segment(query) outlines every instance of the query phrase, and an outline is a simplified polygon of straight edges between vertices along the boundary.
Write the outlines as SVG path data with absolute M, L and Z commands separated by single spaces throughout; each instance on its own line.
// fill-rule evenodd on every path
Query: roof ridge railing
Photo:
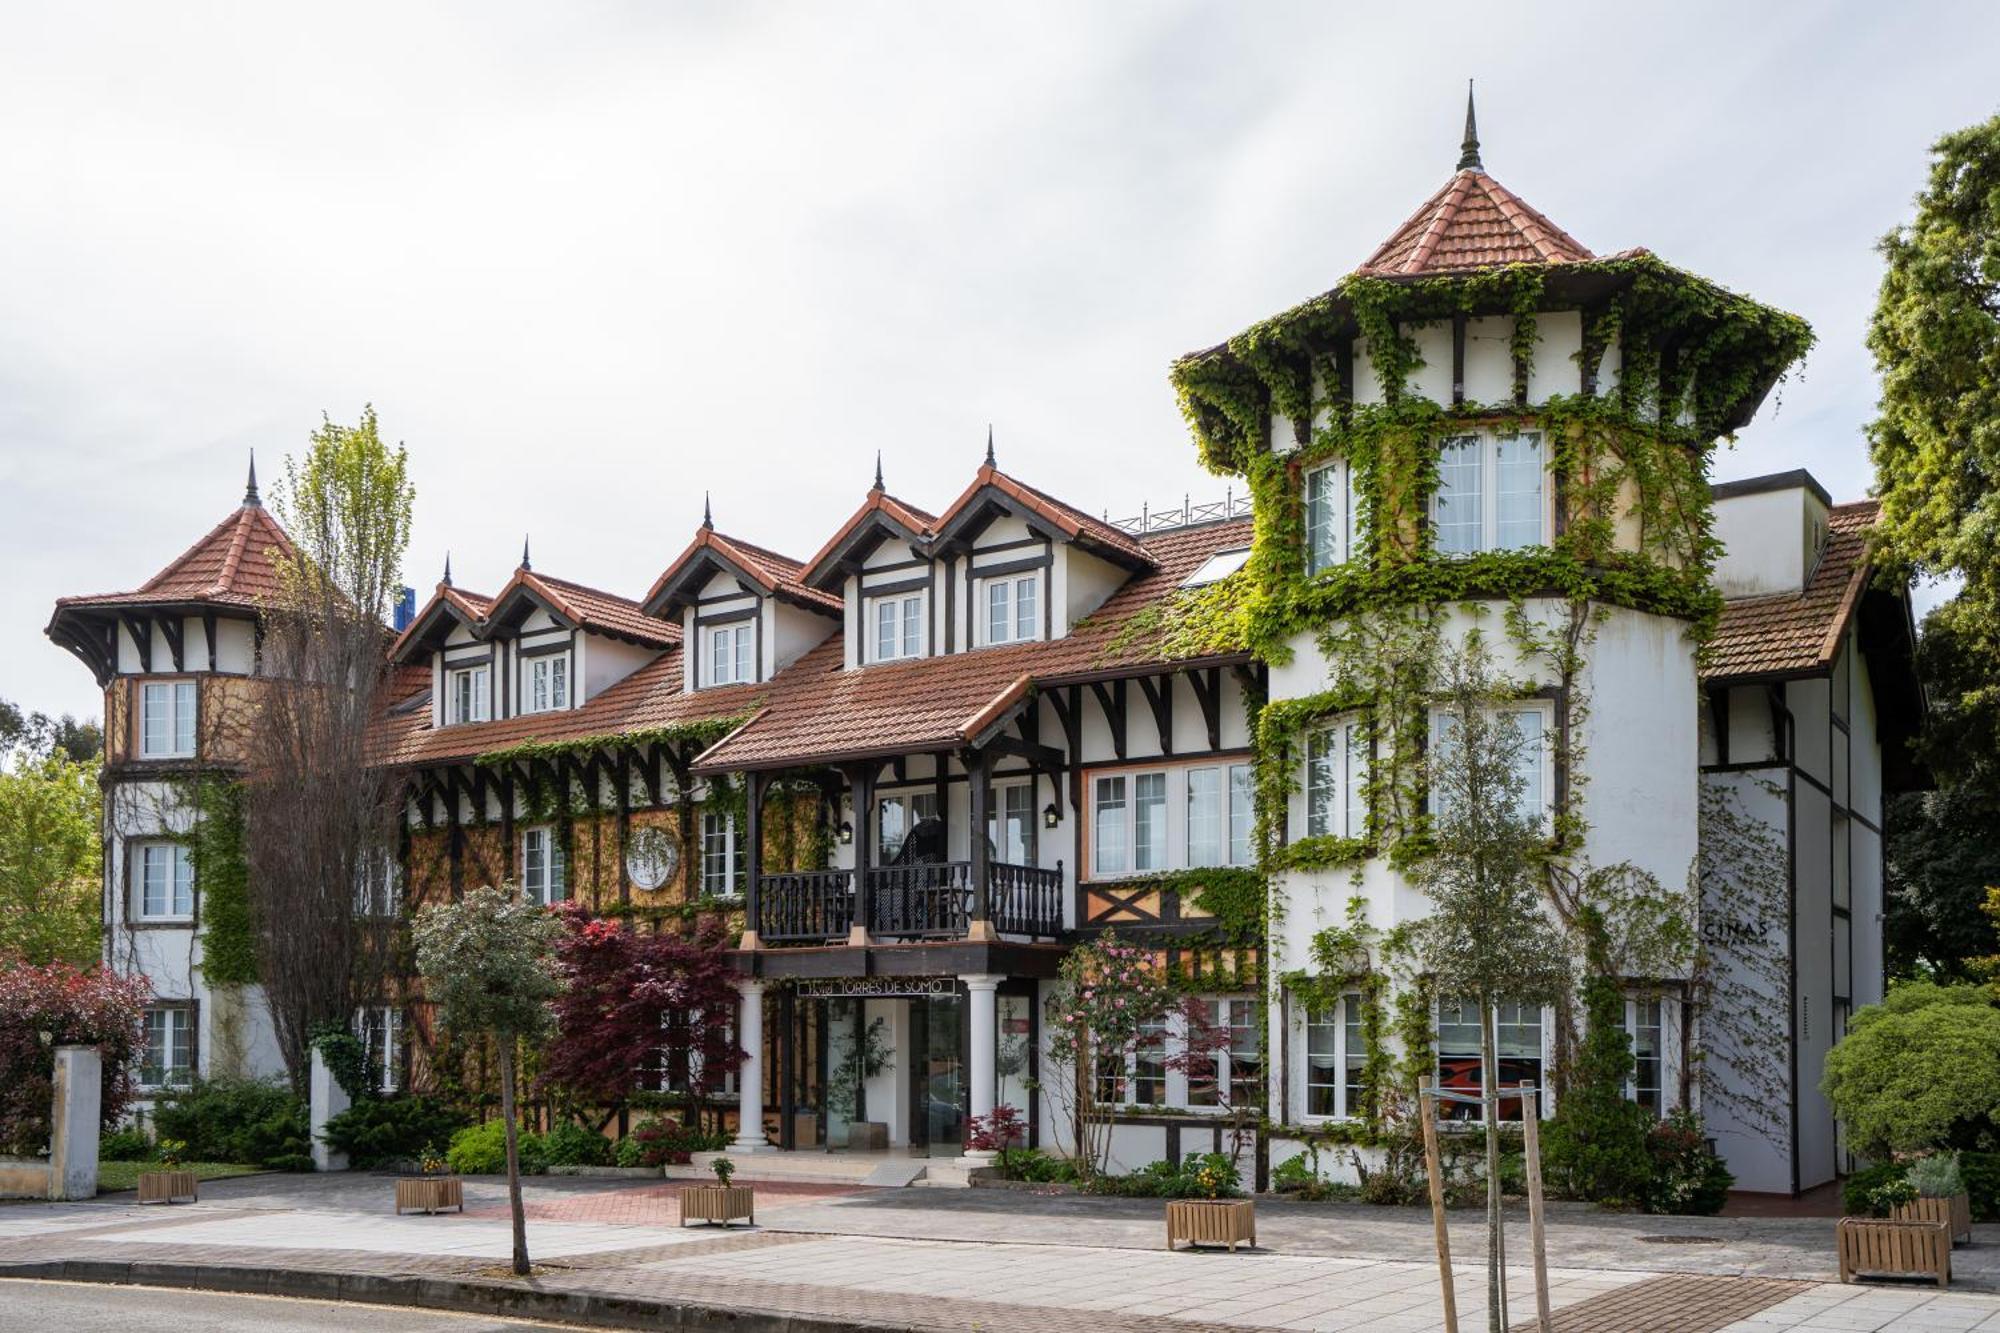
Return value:
M 1121 519 L 1111 519 L 1108 509 L 1103 515 L 1104 521 L 1126 533 L 1139 536 L 1202 524 L 1248 517 L 1253 513 L 1250 495 L 1237 496 L 1232 487 L 1226 490 L 1224 500 L 1216 502 L 1194 503 L 1189 495 L 1184 494 L 1182 503 L 1178 508 L 1153 509 L 1149 503 L 1142 503 L 1140 515 Z

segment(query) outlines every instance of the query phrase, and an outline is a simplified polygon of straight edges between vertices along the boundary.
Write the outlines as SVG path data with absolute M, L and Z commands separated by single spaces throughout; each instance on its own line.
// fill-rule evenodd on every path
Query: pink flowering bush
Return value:
M 103 1077 L 101 1100 L 103 1126 L 113 1126 L 121 1118 L 133 1095 L 133 1069 L 144 1042 L 144 1010 L 151 988 L 144 976 L 122 976 L 96 966 L 83 970 L 62 961 L 39 966 L 14 958 L 0 958 L 0 1154 L 35 1156 L 49 1147 L 55 1047 L 63 1045 L 95 1045 L 101 1049 Z

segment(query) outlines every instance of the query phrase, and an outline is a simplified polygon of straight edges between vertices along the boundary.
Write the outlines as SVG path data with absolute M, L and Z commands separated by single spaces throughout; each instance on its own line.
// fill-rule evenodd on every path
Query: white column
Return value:
M 997 1083 L 997 987 L 1003 979 L 1000 975 L 976 974 L 959 977 L 968 992 L 970 1114 L 975 1118 L 989 1115 L 995 1107 Z M 989 1162 L 995 1154 L 989 1150 L 968 1150 L 966 1158 Z
M 311 1138 L 311 1153 L 315 1170 L 323 1172 L 348 1170 L 347 1155 L 332 1149 L 320 1137 L 328 1120 L 349 1108 L 350 1099 L 326 1063 L 319 1049 L 315 1046 L 310 1053 L 309 1092 L 309 1130 Z
M 737 1152 L 767 1151 L 768 1145 L 762 1126 L 762 1099 L 763 999 L 765 982 L 752 978 L 738 982 L 742 997 L 737 1037 L 747 1055 L 739 1069 L 739 1130 L 730 1148 Z
M 58 1200 L 94 1199 L 97 1191 L 99 1138 L 101 1130 L 101 1090 L 102 1068 L 99 1048 L 92 1046 L 58 1046 L 55 1051 L 55 1069 L 52 1120 L 49 1197 Z

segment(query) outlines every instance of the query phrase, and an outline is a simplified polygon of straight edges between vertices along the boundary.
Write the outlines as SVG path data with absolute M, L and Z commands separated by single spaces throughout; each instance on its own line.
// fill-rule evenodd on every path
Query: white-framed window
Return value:
M 704 813 L 702 817 L 702 859 L 701 892 L 705 897 L 731 897 L 742 893 L 741 879 L 744 868 L 740 863 L 736 822 L 733 813 Z
M 399 1008 L 387 1004 L 358 1008 L 354 1018 L 354 1033 L 363 1048 L 368 1076 L 374 1089 L 381 1094 L 393 1094 L 400 1089 L 403 1015 Z
M 1192 1108 L 1219 1107 L 1243 1108 L 1256 1105 L 1263 1099 L 1264 1077 L 1255 998 L 1245 997 L 1201 998 L 1207 1022 L 1227 1040 L 1214 1054 L 1212 1064 L 1206 1057 L 1192 1060 L 1188 1074 L 1187 1105 Z
M 1360 1115 L 1368 1053 L 1363 1028 L 1363 997 L 1357 992 L 1347 992 L 1328 1009 L 1305 1013 L 1306 1060 L 1304 1114 L 1311 1118 L 1340 1119 Z
M 141 689 L 141 758 L 193 758 L 196 748 L 197 692 L 195 682 L 187 680 L 144 683 Z
M 995 782 L 990 792 L 986 831 L 994 861 L 1012 865 L 1036 865 L 1036 813 L 1033 806 L 1034 788 L 1032 781 Z
M 984 610 L 985 644 L 992 645 L 1029 641 L 1041 638 L 1041 620 L 1039 612 L 1040 573 L 1017 576 L 988 578 L 982 581 Z
M 1625 1028 L 1631 1039 L 1634 1068 L 1626 1087 L 1626 1096 L 1655 1118 L 1664 1115 L 1667 1108 L 1664 1099 L 1665 1045 L 1664 1003 L 1659 997 L 1634 996 L 1627 999 L 1625 1006 Z
M 701 629 L 700 685 L 715 686 L 755 681 L 754 646 L 754 621 L 743 621 L 737 623 L 708 626 Z
M 1540 432 L 1526 432 L 1512 435 L 1473 435 L 1448 438 L 1440 447 L 1437 487 L 1431 498 L 1430 509 L 1434 551 L 1450 556 L 1547 545 L 1548 522 L 1545 450 Z
M 1504 1000 L 1494 1007 L 1500 1119 L 1520 1120 L 1522 1109 L 1518 1086 L 1525 1081 L 1539 1090 L 1543 1085 L 1544 1023 L 1541 1007 Z M 1440 1000 L 1436 1020 L 1437 1080 L 1440 1088 L 1476 1094 L 1484 1088 L 1478 1009 L 1474 1000 Z M 1478 1121 L 1483 1117 L 1479 1104 L 1439 1101 L 1439 1118 Z
M 935 790 L 884 795 L 878 800 L 878 851 L 881 862 L 892 861 L 901 853 L 904 843 L 917 824 L 938 817 L 938 802 Z
M 486 665 L 451 669 L 448 673 L 447 688 L 447 724 L 457 724 L 487 721 L 490 716 L 490 667 Z
M 1541 702 L 1493 708 L 1487 714 L 1512 731 L 1514 771 L 1520 784 L 1519 809 L 1524 818 L 1537 819 L 1546 826 L 1553 812 L 1553 760 L 1547 737 L 1552 733 L 1552 707 Z M 1440 708 L 1431 713 L 1429 746 L 1433 764 L 1448 766 L 1452 761 L 1452 749 L 1456 745 L 1459 722 L 1456 711 Z M 1434 785 L 1431 792 L 1432 809 L 1444 812 L 1451 797 Z
M 526 895 L 530 900 L 547 906 L 567 898 L 565 853 L 554 826 L 539 826 L 523 830 L 521 836 L 522 885 Z
M 1306 795 L 1306 836 L 1361 839 L 1368 835 L 1367 789 L 1370 753 L 1366 719 L 1354 717 L 1335 721 L 1308 734 L 1304 790 Z
M 1191 768 L 1185 771 L 1186 799 L 1185 865 L 1191 868 L 1250 865 L 1254 813 L 1252 766 L 1239 763 Z
M 399 916 L 402 904 L 402 867 L 395 853 L 384 848 L 363 855 L 357 866 L 354 909 L 356 917 L 386 919 Z
M 144 1013 L 145 1045 L 138 1076 L 141 1085 L 148 1088 L 184 1087 L 191 1083 L 194 1070 L 193 1009 L 185 1004 L 166 1003 L 149 1006 Z
M 1246 762 L 1225 762 L 1095 774 L 1088 785 L 1091 876 L 1105 878 L 1199 867 L 1251 864 L 1254 816 L 1252 767 Z
M 1306 567 L 1308 574 L 1316 574 L 1349 561 L 1353 556 L 1354 501 L 1351 472 L 1345 460 L 1334 460 L 1307 473 L 1305 479 Z
M 927 597 L 924 591 L 868 598 L 868 622 L 871 628 L 868 661 L 872 663 L 920 657 L 926 653 L 926 617 Z
M 528 697 L 523 711 L 532 713 L 563 710 L 570 708 L 569 655 L 565 652 L 545 655 L 528 659 L 526 670 Z
M 168 840 L 133 844 L 132 851 L 135 894 L 134 918 L 142 922 L 192 920 L 195 908 L 194 876 L 189 846 Z

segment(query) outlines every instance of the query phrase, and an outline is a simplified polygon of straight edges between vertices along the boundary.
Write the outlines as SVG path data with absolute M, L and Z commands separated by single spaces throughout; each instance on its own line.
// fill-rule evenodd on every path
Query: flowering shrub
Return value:
M 1646 1200 L 1648 1211 L 1656 1213 L 1712 1215 L 1720 1211 L 1734 1179 L 1718 1155 L 1709 1148 L 1701 1117 L 1682 1107 L 1650 1129 L 1646 1145 L 1653 1164 Z
M 49 1146 L 55 1046 L 73 1044 L 98 1046 L 102 1057 L 101 1118 L 105 1128 L 119 1123 L 133 1095 L 133 1068 L 144 1044 L 143 1014 L 151 989 L 144 976 L 122 976 L 96 966 L 84 970 L 63 962 L 37 966 L 6 959 L 0 962 L 0 1109 L 0 1154 L 37 1155 Z
M 987 1115 L 972 1117 L 968 1124 L 965 1145 L 970 1150 L 998 1152 L 1016 1146 L 1025 1140 L 1026 1126 L 1016 1108 L 1002 1103 Z

